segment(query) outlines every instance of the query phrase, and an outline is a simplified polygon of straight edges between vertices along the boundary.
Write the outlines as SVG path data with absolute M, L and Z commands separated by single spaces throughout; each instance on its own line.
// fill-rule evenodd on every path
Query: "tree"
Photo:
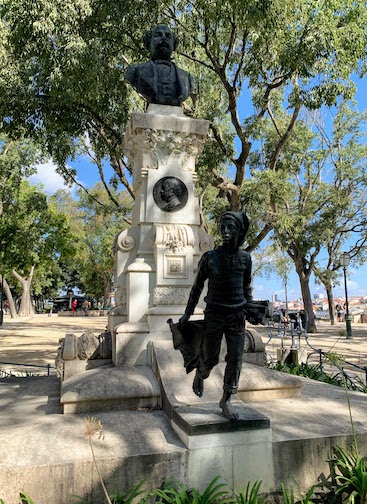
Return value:
M 365 172 L 365 166 L 367 155 L 367 146 L 365 142 L 365 129 L 367 118 L 367 114 L 358 112 L 351 104 L 342 103 L 334 118 L 333 128 L 329 136 L 326 132 L 324 127 L 318 126 L 319 133 L 324 143 L 329 162 L 334 171 L 333 182 L 338 192 L 339 204 L 335 221 L 335 226 L 330 231 L 326 245 L 327 256 L 323 267 L 320 261 L 316 262 L 313 268 L 316 277 L 325 287 L 328 301 L 331 324 L 335 324 L 335 311 L 332 288 L 336 281 L 336 274 L 341 269 L 340 260 L 342 248 L 346 247 L 354 264 L 361 264 L 366 261 L 367 239 L 367 229 L 366 188 L 367 178 Z
M 288 291 L 287 289 L 290 271 L 291 271 L 291 264 L 286 253 L 282 252 L 279 247 L 273 244 L 258 252 L 252 254 L 255 266 L 253 276 L 264 276 L 265 278 L 269 278 L 271 274 L 276 274 L 282 281 L 284 287 L 285 301 L 286 308 L 285 309 L 286 313 L 288 313 Z
M 55 281 L 55 263 L 72 254 L 74 247 L 71 234 L 63 216 L 58 213 L 54 207 L 48 204 L 47 197 L 39 187 L 29 185 L 24 179 L 20 184 L 17 196 L 7 206 L 2 216 L 0 227 L 1 245 L 1 258 L 5 273 L 9 277 L 10 273 L 22 284 L 19 315 L 23 316 L 33 313 L 34 309 L 31 300 L 31 284 L 33 279 L 33 292 L 37 294 L 41 293 L 43 288 Z
M 10 287 L 5 277 L 11 275 L 12 266 L 10 264 L 12 257 L 12 252 L 10 245 L 16 233 L 14 226 L 10 222 L 14 216 L 10 213 L 15 211 L 14 207 L 14 203 L 21 195 L 21 186 L 23 179 L 35 171 L 33 165 L 37 160 L 37 153 L 33 144 L 26 140 L 13 141 L 3 134 L 0 134 L 0 252 L 1 280 L 3 284 L 5 294 L 9 302 L 11 316 L 14 317 L 16 313 L 15 305 L 12 296 Z
M 274 203 L 268 207 L 273 209 L 274 231 L 273 240 L 287 253 L 294 263 L 299 279 L 305 310 L 308 315 L 310 330 L 316 330 L 309 284 L 311 273 L 322 270 L 317 263 L 320 253 L 325 250 L 331 253 L 331 246 L 334 246 L 333 258 L 334 264 L 336 251 L 354 231 L 360 244 L 365 243 L 367 216 L 365 207 L 367 178 L 364 169 L 367 152 L 365 144 L 361 144 L 359 136 L 363 126 L 361 118 L 343 102 L 335 118 L 330 142 L 326 143 L 318 122 L 311 121 L 308 115 L 303 115 L 303 121 L 298 121 L 291 138 L 280 157 L 276 176 L 262 169 L 262 157 L 273 148 L 271 144 L 275 142 L 272 128 L 266 128 L 265 123 L 258 136 L 263 139 L 262 147 L 252 156 L 251 163 L 254 178 L 244 189 L 243 197 L 256 212 L 259 200 Z
M 280 156 L 294 130 L 302 106 L 317 110 L 322 104 L 333 105 L 338 96 L 350 97 L 355 90 L 349 76 L 360 67 L 366 51 L 366 34 L 367 15 L 363 1 L 353 0 L 295 2 L 288 0 L 260 1 L 226 0 L 158 1 L 129 3 L 115 0 L 103 3 L 91 0 L 42 0 L 31 4 L 26 0 L 3 0 L 0 13 L 2 19 L 1 32 L 3 68 L 0 78 L 0 89 L 3 97 L 0 107 L 0 116 L 7 118 L 4 127 L 13 134 L 23 128 L 46 147 L 49 153 L 58 163 L 60 172 L 69 180 L 75 180 L 76 173 L 66 163 L 78 153 L 86 138 L 98 160 L 108 159 L 115 172 L 110 185 L 122 184 L 133 198 L 135 194 L 130 182 L 131 168 L 127 165 L 121 145 L 129 113 L 136 106 L 143 107 L 143 103 L 123 80 L 123 72 L 129 64 L 145 60 L 148 56 L 141 42 L 141 34 L 156 21 L 163 21 L 177 27 L 182 39 L 177 61 L 197 77 L 199 100 L 193 115 L 210 119 L 210 138 L 206 145 L 199 173 L 210 180 L 230 201 L 226 204 L 234 210 L 240 207 L 241 188 L 247 177 L 246 167 L 259 124 L 267 117 L 278 138 L 267 155 L 264 169 L 277 173 Z M 253 238 L 253 249 L 271 230 L 274 222 L 266 220 Z M 279 89 L 283 92 L 282 111 L 286 109 L 290 113 L 278 117 L 279 105 L 274 105 Z M 226 164 L 230 165 L 233 181 L 222 175 Z M 100 174 L 106 190 L 109 184 Z
M 4 289 L 10 304 L 11 315 L 15 316 L 16 312 L 9 283 L 13 275 L 22 285 L 21 304 L 19 314 L 26 315 L 33 312 L 31 300 L 31 288 L 32 279 L 34 292 L 40 292 L 43 287 L 51 282 L 57 261 L 63 255 L 70 253 L 72 249 L 72 243 L 66 226 L 63 217 L 58 214 L 55 208 L 48 204 L 46 196 L 40 187 L 30 186 L 26 179 L 34 170 L 34 165 L 40 157 L 33 143 L 23 139 L 14 141 L 3 135 L 0 138 L 0 256 L 1 274 L 4 279 Z
M 115 172 L 109 182 L 100 171 L 105 190 L 123 185 L 132 197 L 131 168 L 126 162 L 122 142 L 130 111 L 137 107 L 143 111 L 144 103 L 123 80 L 123 71 L 132 63 L 138 63 L 149 58 L 142 44 L 142 33 L 156 21 L 167 22 L 177 27 L 182 39 L 176 62 L 197 77 L 199 98 L 195 109 L 191 107 L 190 114 L 211 120 L 210 135 L 198 168 L 201 189 L 210 181 L 225 198 L 216 200 L 221 208 L 242 209 L 248 202 L 248 188 L 257 187 L 258 173 L 249 169 L 262 131 L 266 128 L 272 137 L 262 154 L 262 181 L 270 187 L 265 198 L 257 197 L 258 206 L 251 205 L 252 228 L 248 238 L 248 250 L 254 250 L 275 227 L 280 233 L 283 223 L 287 235 L 293 226 L 303 226 L 303 217 L 290 224 L 291 216 L 281 212 L 286 180 L 295 176 L 291 163 L 282 162 L 291 150 L 290 143 L 302 145 L 299 132 L 305 131 L 300 122 L 302 109 L 317 110 L 323 105 L 334 106 L 339 98 L 350 98 L 355 91 L 350 76 L 354 71 L 363 75 L 366 52 L 367 12 L 363 0 L 313 0 L 298 2 L 287 0 L 260 1 L 226 0 L 158 1 L 129 3 L 125 1 L 100 2 L 93 0 L 41 0 L 30 4 L 28 0 L 3 0 L 1 7 L 0 42 L 0 91 L 2 95 L 0 112 L 5 130 L 14 136 L 25 130 L 42 145 L 58 164 L 60 172 L 70 181 L 75 180 L 76 171 L 69 166 L 71 159 L 88 146 L 101 167 L 107 159 Z M 302 240 L 292 254 L 297 263 L 307 305 L 311 302 L 307 288 L 315 257 L 306 266 L 301 262 L 308 245 Z M 313 193 L 311 181 L 307 193 Z
M 80 189 L 77 192 L 76 198 L 72 198 L 70 194 L 60 190 L 51 198 L 67 219 L 73 231 L 76 250 L 69 263 L 64 265 L 70 272 L 74 272 L 74 284 L 68 284 L 69 287 L 77 287 L 91 297 L 98 299 L 103 297 L 105 306 L 108 304 L 112 286 L 114 260 L 113 255 L 113 247 L 115 235 L 126 227 L 125 218 L 129 216 L 131 209 L 131 200 L 126 192 L 113 193 L 113 197 L 118 203 L 118 212 L 115 205 L 111 203 L 107 195 L 104 191 L 102 183 L 98 183 L 86 193 Z

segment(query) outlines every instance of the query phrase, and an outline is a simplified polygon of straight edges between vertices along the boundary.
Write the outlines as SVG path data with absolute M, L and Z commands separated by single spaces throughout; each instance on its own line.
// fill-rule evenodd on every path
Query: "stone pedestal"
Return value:
M 172 427 L 189 450 L 188 465 L 188 477 L 190 484 L 197 488 L 205 488 L 218 475 L 236 492 L 244 491 L 244 482 L 249 481 L 253 483 L 258 480 L 266 481 L 266 486 L 272 488 L 275 482 L 274 478 L 272 436 L 269 418 L 250 407 L 243 404 L 236 406 L 240 417 L 236 422 L 224 421 L 222 414 L 216 412 L 215 405 L 205 405 L 198 407 L 178 408 L 175 419 L 171 421 Z
M 149 341 L 170 338 L 167 318 L 177 319 L 183 314 L 201 254 L 213 247 L 212 238 L 200 229 L 200 215 L 199 202 L 194 190 L 196 178 L 195 162 L 202 149 L 210 122 L 186 117 L 180 107 L 150 105 L 147 113 L 133 113 L 124 141 L 124 148 L 133 171 L 133 184 L 136 196 L 132 216 L 132 226 L 115 237 L 115 292 L 116 308 L 109 314 L 109 329 L 113 335 L 114 346 L 113 361 L 115 365 L 145 365 L 150 364 L 146 348 Z M 197 312 L 200 316 L 202 312 L 199 307 Z

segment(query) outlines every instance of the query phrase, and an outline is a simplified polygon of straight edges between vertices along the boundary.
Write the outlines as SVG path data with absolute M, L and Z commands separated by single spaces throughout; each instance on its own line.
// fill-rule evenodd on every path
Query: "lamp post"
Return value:
M 346 305 L 346 316 L 345 314 L 346 328 L 347 334 L 346 339 L 351 339 L 353 338 L 352 333 L 351 321 L 351 317 L 349 313 L 348 293 L 347 290 L 347 282 L 346 269 L 350 262 L 350 255 L 346 252 L 344 252 L 340 257 L 340 263 L 343 268 L 344 274 L 344 281 Z

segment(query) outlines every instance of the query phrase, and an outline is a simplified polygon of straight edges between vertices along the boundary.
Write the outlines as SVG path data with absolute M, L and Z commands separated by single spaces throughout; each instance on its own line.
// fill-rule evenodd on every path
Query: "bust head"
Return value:
M 229 248 L 239 248 L 243 243 L 245 239 L 249 226 L 249 221 L 246 215 L 242 212 L 237 212 L 229 211 L 223 213 L 221 217 L 220 226 L 220 231 L 222 238 L 223 242 L 223 246 Z
M 178 44 L 178 40 L 176 35 L 172 32 L 168 26 L 160 24 L 153 29 L 145 33 L 143 40 L 146 48 L 150 51 L 152 60 L 158 59 L 167 60 L 171 58 L 172 53 L 176 48 Z
M 161 192 L 161 197 L 167 207 L 172 209 L 180 205 L 180 198 L 182 195 L 182 191 L 181 186 L 179 181 L 174 178 L 169 178 L 163 181 Z

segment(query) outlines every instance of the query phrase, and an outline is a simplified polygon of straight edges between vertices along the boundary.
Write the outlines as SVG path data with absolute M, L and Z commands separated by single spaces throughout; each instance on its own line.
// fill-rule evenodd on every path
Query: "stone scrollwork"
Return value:
M 253 335 L 248 331 L 245 331 L 245 338 L 244 353 L 251 353 L 255 352 L 255 343 Z
M 150 156 L 152 160 L 156 158 L 161 165 L 166 165 L 172 155 L 179 159 L 184 169 L 191 171 L 195 171 L 195 159 L 202 151 L 204 143 L 204 137 L 190 133 L 159 130 L 142 130 L 140 136 L 140 144 L 147 152 L 150 148 L 152 152 Z
M 122 233 L 118 236 L 117 241 L 117 245 L 120 250 L 125 252 L 129 251 L 133 249 L 135 245 L 135 239 L 131 236 Z
M 156 287 L 153 292 L 153 302 L 155 306 L 162 305 L 186 305 L 190 291 L 190 288 L 168 287 Z

